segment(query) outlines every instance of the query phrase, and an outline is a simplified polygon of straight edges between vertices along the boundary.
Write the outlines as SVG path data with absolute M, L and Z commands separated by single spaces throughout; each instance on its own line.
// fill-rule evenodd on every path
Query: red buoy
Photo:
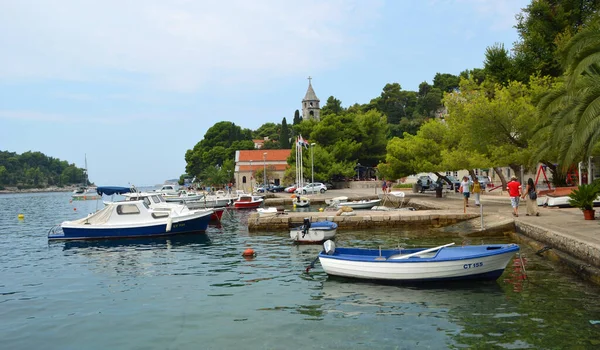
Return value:
M 242 256 L 247 257 L 254 257 L 256 255 L 255 251 L 251 248 L 247 248 L 242 254 Z

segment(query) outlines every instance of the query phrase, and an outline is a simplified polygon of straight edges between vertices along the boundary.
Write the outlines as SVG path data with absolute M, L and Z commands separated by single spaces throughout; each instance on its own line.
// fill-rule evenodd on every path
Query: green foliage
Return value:
M 279 140 L 279 137 L 281 129 L 281 125 L 270 122 L 271 123 L 266 123 L 260 126 L 257 130 L 252 132 L 253 139 L 263 139 L 267 138 L 270 140 L 275 140 L 275 141 Z
M 460 80 L 458 76 L 446 73 L 443 74 L 438 72 L 434 77 L 433 82 L 433 87 L 438 89 L 444 92 L 451 92 L 458 88 Z
M 33 152 L 29 151 L 20 155 L 14 152 L 0 151 L 0 185 L 7 186 L 19 186 L 25 188 L 41 188 L 49 186 L 58 186 L 78 184 L 82 184 L 86 178 L 84 169 L 78 168 L 73 164 L 51 157 L 49 157 L 40 152 Z
M 503 85 L 507 85 L 509 81 L 514 80 L 513 67 L 513 63 L 508 51 L 505 49 L 503 44 L 498 43 L 490 47 L 486 48 L 484 66 L 484 74 L 493 82 L 498 83 Z
M 341 105 L 342 102 L 334 97 L 335 96 L 330 96 L 327 100 L 325 105 L 321 108 L 321 115 L 331 114 L 335 114 L 337 115 L 343 113 L 344 111 L 343 107 Z
M 442 150 L 446 147 L 445 140 L 449 139 L 448 135 L 449 129 L 445 124 L 436 119 L 423 123 L 416 135 L 405 133 L 403 138 L 396 137 L 389 141 L 387 145 L 387 153 L 385 162 L 378 165 L 379 172 L 385 178 L 399 178 L 422 172 L 439 171 L 443 166 Z
M 538 108 L 538 113 L 542 122 L 538 134 L 540 138 L 546 137 L 545 144 L 557 150 L 557 159 L 564 169 L 569 167 L 572 163 L 596 154 L 600 138 L 600 56 L 597 52 L 600 48 L 600 18 L 596 16 L 589 25 L 574 37 L 566 46 L 566 50 L 564 55 L 568 73 L 563 84 L 558 84 L 541 98 Z
M 302 121 L 299 110 L 295 110 L 293 121 L 293 126 L 297 125 L 298 124 Z
M 292 137 L 285 116 L 282 121 L 281 126 L 279 138 L 280 148 L 283 149 L 289 149 L 291 146 L 291 139 Z
M 515 26 L 521 39 L 514 46 L 516 64 L 526 77 L 538 73 L 544 76 L 560 77 L 564 71 L 560 63 L 560 56 L 557 51 L 596 13 L 600 7 L 600 2 L 596 0 L 537 0 L 531 2 L 517 17 L 518 24 Z
M 193 149 L 187 151 L 185 155 L 186 165 L 186 173 L 196 177 L 201 180 L 207 180 L 206 175 L 214 176 L 211 168 L 218 166 L 223 166 L 226 161 L 233 161 L 236 150 L 243 150 L 254 149 L 251 131 L 247 129 L 242 129 L 233 123 L 223 121 L 217 123 L 208 129 L 203 139 L 195 145 Z
M 569 195 L 569 204 L 582 210 L 592 210 L 594 202 L 600 193 L 600 186 L 598 182 L 590 184 L 585 184 L 579 185 L 577 189 L 573 190 Z

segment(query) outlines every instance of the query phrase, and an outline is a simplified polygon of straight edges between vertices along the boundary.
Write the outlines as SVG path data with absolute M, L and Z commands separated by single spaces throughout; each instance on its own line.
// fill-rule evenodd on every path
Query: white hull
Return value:
M 331 275 L 364 279 L 406 281 L 410 281 L 444 279 L 458 279 L 490 273 L 501 270 L 504 270 L 507 264 L 515 253 L 513 252 L 507 252 L 507 253 L 483 257 L 449 261 L 431 262 L 408 262 L 405 260 L 364 262 L 366 261 L 353 261 L 320 257 L 320 262 L 325 272 Z M 475 268 L 465 268 L 465 266 L 478 266 Z
M 330 230 L 330 229 L 326 230 L 310 228 L 308 232 L 303 236 L 303 231 L 300 229 L 295 229 L 290 231 L 290 238 L 296 242 L 303 243 L 312 243 L 321 242 L 330 239 L 334 239 L 337 229 Z
M 342 207 L 344 206 L 349 207 L 353 209 L 370 209 L 374 207 L 374 206 L 378 206 L 381 202 L 381 201 L 382 200 L 379 199 L 375 200 L 365 200 L 349 202 L 340 202 L 337 207 Z
M 294 206 L 299 207 L 308 207 L 310 206 L 310 202 L 309 198 L 303 197 L 295 197 L 293 201 Z

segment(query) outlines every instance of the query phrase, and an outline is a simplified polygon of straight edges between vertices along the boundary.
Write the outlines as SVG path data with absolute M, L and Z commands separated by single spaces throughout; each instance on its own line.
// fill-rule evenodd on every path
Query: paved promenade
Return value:
M 592 281 L 600 284 L 600 220 L 597 212 L 595 220 L 584 220 L 581 210 L 574 208 L 549 208 L 539 207 L 540 216 L 526 216 L 526 207 L 523 200 L 519 209 L 519 217 L 513 217 L 508 192 L 498 193 L 484 193 L 481 197 L 485 225 L 492 225 L 496 222 L 513 220 L 515 225 L 515 231 L 525 239 L 535 249 L 547 248 L 544 254 L 550 259 L 558 261 Z M 407 190 L 405 193 L 410 205 L 446 210 L 455 212 L 464 210 L 462 194 L 450 192 L 444 194 L 442 198 L 435 198 L 435 192 L 417 193 Z M 311 195 L 315 200 L 332 198 L 339 196 L 348 196 L 350 200 L 362 198 L 375 198 L 381 193 L 381 189 L 372 189 L 349 189 L 331 190 L 323 194 Z M 474 206 L 474 199 L 471 197 L 467 213 L 479 215 L 481 208 Z M 278 197 L 290 198 L 290 194 L 278 194 Z

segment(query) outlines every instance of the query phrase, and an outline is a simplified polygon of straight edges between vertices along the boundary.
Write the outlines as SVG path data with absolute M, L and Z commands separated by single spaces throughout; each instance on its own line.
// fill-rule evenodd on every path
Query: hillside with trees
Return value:
M 399 178 L 421 172 L 435 172 L 443 178 L 446 171 L 482 168 L 493 169 L 504 183 L 499 167 L 510 167 L 516 174 L 522 166 L 533 170 L 541 162 L 551 171 L 555 185 L 564 185 L 568 168 L 587 157 L 600 154 L 600 17 L 598 13 L 600 0 L 535 0 L 517 14 L 515 27 L 520 37 L 509 50 L 501 43 L 491 43 L 484 53 L 483 68 L 467 68 L 458 74 L 436 73 L 431 83 L 421 82 L 418 91 L 404 90 L 398 82 L 390 82 L 384 86 L 380 95 L 371 99 L 369 103 L 345 106 L 336 97 L 330 96 L 321 110 L 321 121 L 303 120 L 296 109 L 292 125 L 288 125 L 285 117 L 280 124 L 266 123 L 255 131 L 245 129 L 233 132 L 220 123 L 215 124 L 198 144 L 186 153 L 188 175 L 202 179 L 209 173 L 222 178 L 224 172 L 233 170 L 233 156 L 236 149 L 252 149 L 251 138 L 269 139 L 264 148 L 292 148 L 298 134 L 313 143 L 315 177 L 324 181 L 351 177 L 361 171 L 376 171 L 385 178 Z M 296 164 L 293 151 L 287 164 Z M 306 151 L 304 165 L 311 164 Z M 292 182 L 293 168 L 288 177 L 288 182 Z M 216 133 L 213 128 L 226 130 Z
M 0 151 L 0 189 L 4 189 L 7 187 L 16 187 L 20 189 L 39 188 L 45 188 L 51 186 L 55 186 L 60 187 L 74 185 L 81 185 L 87 177 L 84 169 L 79 168 L 74 165 L 56 158 L 49 157 L 40 152 L 26 152 L 22 154 L 5 151 Z

